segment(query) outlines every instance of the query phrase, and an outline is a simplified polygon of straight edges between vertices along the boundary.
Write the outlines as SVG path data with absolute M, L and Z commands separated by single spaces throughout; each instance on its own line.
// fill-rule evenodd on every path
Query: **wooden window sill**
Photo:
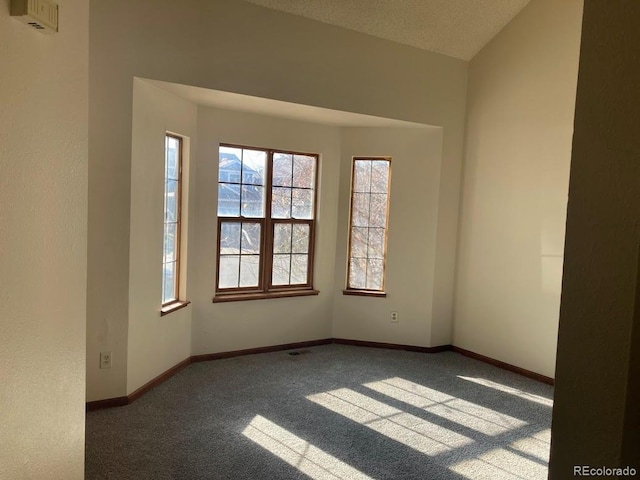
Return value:
M 185 307 L 191 303 L 190 301 L 177 301 L 170 304 L 163 306 L 160 311 L 160 316 L 163 316 Z
M 346 289 L 343 291 L 343 295 L 358 296 L 376 297 L 381 298 L 386 298 L 386 292 L 382 291 L 357 290 L 353 289 L 354 290 Z
M 251 293 L 238 293 L 218 294 L 212 298 L 214 303 L 255 300 L 277 298 L 282 298 L 304 296 L 314 296 L 320 293 L 318 290 L 308 289 L 303 290 L 296 290 L 282 291 Z

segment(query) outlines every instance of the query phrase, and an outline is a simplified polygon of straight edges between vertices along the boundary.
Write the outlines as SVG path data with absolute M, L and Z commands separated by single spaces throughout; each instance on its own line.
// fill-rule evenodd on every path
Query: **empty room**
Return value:
M 56 13 L 54 23 L 34 26 L 27 2 L 5 0 L 0 8 L 0 157 L 3 166 L 1 239 L 4 312 L 0 340 L 1 388 L 0 479 L 424 479 L 524 479 L 630 475 L 639 468 L 638 383 L 639 254 L 638 143 L 632 126 L 640 122 L 637 61 L 639 4 L 633 1 L 555 0 L 346 0 L 90 0 L 38 1 Z

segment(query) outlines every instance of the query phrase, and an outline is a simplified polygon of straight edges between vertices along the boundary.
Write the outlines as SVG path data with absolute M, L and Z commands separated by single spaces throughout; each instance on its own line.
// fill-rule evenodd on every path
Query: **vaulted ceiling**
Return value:
M 485 45 L 521 10 L 526 6 L 529 0 L 245 0 L 251 3 L 297 15 L 430 51 L 469 61 Z

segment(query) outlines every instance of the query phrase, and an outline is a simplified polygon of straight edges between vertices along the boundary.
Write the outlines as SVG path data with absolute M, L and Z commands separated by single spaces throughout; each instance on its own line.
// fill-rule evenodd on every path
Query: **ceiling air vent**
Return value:
M 50 0 L 11 0 L 11 8 L 10 12 L 11 16 L 33 28 L 44 33 L 54 33 L 58 31 L 58 5 Z

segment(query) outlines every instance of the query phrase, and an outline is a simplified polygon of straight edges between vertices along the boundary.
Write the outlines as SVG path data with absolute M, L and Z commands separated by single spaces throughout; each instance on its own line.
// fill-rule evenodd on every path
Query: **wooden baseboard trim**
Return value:
M 86 411 L 91 411 L 128 405 L 128 397 L 122 396 L 123 397 L 118 397 L 88 402 L 86 404 Z
M 463 355 L 475 359 L 502 369 L 507 370 L 546 384 L 554 385 L 554 379 L 511 364 L 504 362 L 455 346 L 453 346 L 450 350 Z
M 130 404 L 139 398 L 144 394 L 156 386 L 162 383 L 186 367 L 191 363 L 191 356 L 156 377 L 130 394 L 125 396 L 102 400 L 89 402 L 86 403 L 86 411 L 92 411 L 109 408 L 125 406 Z
M 127 396 L 129 403 L 131 403 L 139 398 L 144 394 L 156 386 L 162 383 L 177 373 L 181 370 L 185 368 L 192 362 L 192 358 L 188 356 L 188 358 L 156 377 L 150 381 Z
M 321 345 L 324 345 L 333 343 L 333 339 L 329 338 L 324 339 L 286 344 L 254 348 L 241 350 L 222 352 L 217 353 L 196 355 L 191 357 L 192 362 L 198 362 L 214 360 L 261 353 L 268 353 L 285 350 L 304 348 Z
M 329 344 L 334 343 L 332 338 L 263 347 L 241 350 L 191 356 L 153 379 L 127 396 L 113 398 L 89 402 L 86 403 L 86 411 L 91 411 L 128 405 L 136 400 L 153 388 L 167 380 L 193 362 L 200 362 L 260 353 L 266 353 L 292 349 L 296 349 Z
M 86 411 L 91 411 L 128 405 L 136 400 L 153 388 L 167 380 L 193 362 L 200 362 L 261 353 L 268 353 L 286 350 L 305 348 L 333 343 L 363 347 L 380 348 L 427 353 L 438 353 L 448 351 L 453 351 L 460 354 L 547 384 L 554 385 L 554 379 L 480 354 L 451 345 L 445 345 L 433 347 L 427 347 L 337 338 L 324 339 L 239 350 L 191 356 L 153 379 L 127 396 L 113 398 L 89 402 L 86 403 Z
M 356 346 L 400 350 L 427 353 L 437 353 L 451 350 L 451 345 L 447 345 L 432 347 L 426 347 L 407 345 L 376 342 L 365 341 L 349 339 L 334 338 L 332 343 Z

